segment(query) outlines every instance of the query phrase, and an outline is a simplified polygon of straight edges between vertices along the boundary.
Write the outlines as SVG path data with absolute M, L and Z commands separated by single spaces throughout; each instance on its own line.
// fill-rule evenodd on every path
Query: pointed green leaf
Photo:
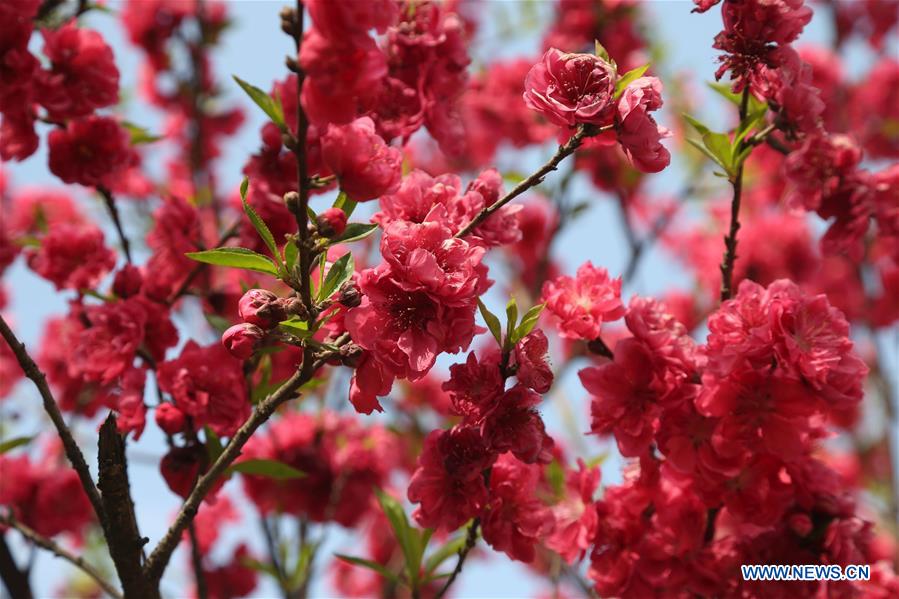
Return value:
M 354 260 L 352 254 L 348 252 L 336 261 L 330 268 L 317 294 L 319 301 L 323 301 L 329 298 L 340 289 L 340 287 L 352 277 L 354 270 Z
M 239 190 L 240 192 L 240 196 L 242 200 L 246 200 L 248 190 L 249 180 L 246 176 L 242 180 Z
M 284 246 L 284 260 L 289 273 L 298 263 L 299 252 L 296 244 L 293 240 L 289 240 Z
M 697 119 L 688 114 L 684 113 L 682 115 L 685 120 L 701 135 L 705 135 L 710 133 L 710 129 L 703 123 Z
M 245 248 L 235 247 L 222 247 L 217 249 L 185 253 L 186 256 L 196 261 L 209 264 L 243 269 L 278 276 L 278 269 L 268 257 Z
M 499 345 L 502 346 L 502 329 L 501 324 L 498 318 L 486 308 L 482 301 L 478 297 L 478 306 L 481 314 L 485 321 L 489 330 L 496 340 Z
M 335 557 L 351 564 L 361 566 L 375 571 L 383 577 L 393 582 L 399 582 L 398 576 L 379 563 L 371 560 L 335 553 Z
M 622 95 L 626 87 L 631 83 L 644 75 L 650 66 L 648 63 L 644 65 L 631 70 L 627 72 L 618 79 L 615 87 L 614 98 L 617 99 Z
M 130 133 L 130 141 L 131 145 L 137 145 L 155 142 L 163 138 L 160 136 L 150 133 L 148 129 L 127 121 L 124 121 L 120 124 Z
M 279 270 L 287 274 L 284 270 L 281 255 L 271 232 L 266 224 L 263 220 L 248 202 L 246 198 L 246 191 L 248 184 L 248 180 L 246 177 L 241 185 L 241 196 L 243 208 L 249 219 L 276 261 Z
M 216 433 L 207 425 L 204 428 L 205 440 L 205 445 L 210 464 L 216 461 L 223 451 L 223 446 L 220 439 Z
M 32 441 L 36 436 L 23 436 L 13 438 L 0 443 L 0 455 L 4 454 L 18 447 L 26 445 Z
M 233 78 L 256 105 L 260 107 L 271 120 L 283 131 L 287 130 L 284 118 L 283 109 L 278 101 L 271 97 L 261 89 L 233 75 Z
M 359 223 L 349 223 L 343 233 L 339 236 L 330 239 L 328 243 L 330 245 L 341 243 L 347 243 L 357 241 L 365 238 L 372 234 L 379 226 L 375 224 Z
M 610 56 L 608 52 L 605 48 L 599 41 L 595 39 L 594 42 L 594 54 L 607 62 L 611 62 Z
M 341 191 L 338 196 L 333 205 L 333 207 L 341 209 L 346 215 L 348 219 L 351 216 L 357 206 L 357 202 L 351 200 L 345 192 Z
M 448 559 L 458 554 L 461 549 L 465 546 L 467 534 L 462 534 L 450 540 L 429 556 L 425 563 L 425 573 L 429 575 Z
M 283 321 L 278 324 L 278 328 L 286 332 L 301 338 L 309 337 L 312 333 L 309 329 L 308 323 L 295 317 L 284 321 Z
M 306 474 L 280 461 L 265 459 L 251 459 L 232 464 L 228 469 L 229 472 L 238 472 L 243 474 L 266 477 L 278 480 L 287 480 L 301 478 Z
M 730 175 L 731 174 L 733 165 L 732 147 L 730 138 L 724 133 L 709 132 L 703 136 L 703 142 L 705 146 L 711 154 L 719 159 L 719 164 L 722 164 Z
M 381 490 L 376 488 L 375 492 L 380 505 L 392 528 L 396 539 L 403 553 L 406 563 L 407 573 L 414 586 L 418 577 L 418 569 L 412 570 L 412 564 L 414 563 L 417 550 L 415 543 L 419 540 L 417 532 L 411 529 L 404 509 L 398 501 Z
M 516 343 L 529 334 L 534 329 L 545 306 L 545 304 L 539 304 L 529 309 L 523 316 L 521 322 L 515 330 L 513 334 L 513 343 Z

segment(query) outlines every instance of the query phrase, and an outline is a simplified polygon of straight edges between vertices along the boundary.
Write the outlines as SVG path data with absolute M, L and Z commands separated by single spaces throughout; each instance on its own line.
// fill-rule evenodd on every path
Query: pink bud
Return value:
M 265 329 L 273 328 L 279 322 L 287 318 L 284 308 L 278 297 L 272 292 L 261 289 L 251 289 L 244 294 L 239 302 L 238 310 L 240 316 L 245 322 L 253 324 Z
M 319 233 L 324 237 L 335 237 L 340 235 L 345 231 L 347 223 L 347 215 L 341 208 L 332 207 L 319 214 L 317 218 L 317 225 Z
M 119 297 L 124 299 L 136 295 L 140 292 L 143 281 L 143 277 L 139 268 L 128 264 L 116 273 L 113 283 L 113 291 Z
M 242 360 L 250 359 L 256 347 L 265 335 L 264 331 L 255 325 L 247 323 L 242 323 L 233 326 L 226 330 L 222 337 L 222 345 L 235 357 Z
M 186 423 L 186 418 L 183 412 L 179 408 L 172 404 L 168 403 L 161 403 L 155 410 L 155 420 L 159 427 L 167 434 L 173 435 L 183 431 Z

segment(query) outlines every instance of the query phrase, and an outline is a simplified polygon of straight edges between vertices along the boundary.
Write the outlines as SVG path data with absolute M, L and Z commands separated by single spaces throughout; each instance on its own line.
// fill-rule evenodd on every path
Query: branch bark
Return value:
M 160 595 L 157 584 L 145 575 L 142 565 L 142 548 L 146 541 L 140 536 L 134 511 L 134 506 L 131 498 L 124 439 L 118 432 L 115 415 L 111 412 L 100 429 L 98 454 L 99 468 L 99 485 L 105 510 L 108 520 L 108 527 L 105 531 L 109 552 L 115 565 L 124 593 L 128 597 L 158 599 Z
M 257 429 L 268 420 L 280 405 L 292 398 L 298 389 L 312 378 L 313 373 L 338 352 L 330 352 L 321 356 L 316 360 L 309 359 L 304 361 L 303 367 L 275 391 L 258 404 L 251 415 L 238 430 L 212 465 L 198 480 L 192 492 L 185 501 L 171 526 L 147 560 L 144 572 L 152 580 L 158 583 L 166 566 L 184 531 L 195 516 L 203 499 L 227 468 L 240 454 L 242 448 Z M 344 343 L 346 339 L 342 338 L 335 343 L 338 347 Z
M 731 298 L 733 294 L 733 272 L 737 254 L 737 235 L 740 228 L 739 214 L 742 194 L 743 174 L 744 169 L 742 161 L 737 169 L 732 183 L 733 187 L 733 194 L 731 206 L 730 225 L 728 233 L 725 237 L 725 254 L 720 268 L 722 276 L 720 296 L 720 301 L 723 302 Z M 741 123 L 746 119 L 749 100 L 749 86 L 743 90 L 739 113 Z
M 5 535 L 0 534 L 0 577 L 9 594 L 13 598 L 32 599 L 33 597 L 27 573 L 19 568 L 6 542 Z
M 13 528 L 29 541 L 35 545 L 48 551 L 77 567 L 95 581 L 107 594 L 115 599 L 122 599 L 123 595 L 118 590 L 105 580 L 103 576 L 97 569 L 82 558 L 70 552 L 51 539 L 41 535 L 26 525 L 14 519 L 10 514 L 6 516 L 0 516 L 0 524 Z M 19 597 L 16 593 L 12 592 L 12 597 Z
M 457 564 L 452 573 L 438 593 L 435 599 L 441 599 L 447 592 L 455 580 L 461 572 L 465 561 L 468 555 L 475 545 L 478 537 L 478 528 L 480 524 L 480 517 L 474 519 L 468 529 L 465 544 L 459 551 Z
M 559 164 L 581 146 L 585 138 L 610 130 L 614 126 L 597 127 L 593 125 L 580 125 L 572 137 L 566 142 L 560 146 L 552 158 L 540 168 L 516 186 L 504 196 L 480 212 L 454 236 L 460 238 L 469 234 L 489 217 L 513 199 L 529 189 L 538 185 L 542 182 L 546 175 L 553 171 L 557 170 Z

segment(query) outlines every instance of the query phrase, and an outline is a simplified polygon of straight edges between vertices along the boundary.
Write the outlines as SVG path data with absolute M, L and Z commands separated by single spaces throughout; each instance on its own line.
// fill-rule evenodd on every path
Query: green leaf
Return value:
M 285 463 L 274 460 L 262 459 L 251 459 L 235 463 L 227 469 L 230 472 L 238 472 L 243 474 L 266 477 L 278 480 L 287 480 L 301 478 L 307 475 Z
M 478 306 L 481 314 L 485 321 L 489 330 L 496 340 L 499 345 L 502 346 L 502 329 L 501 324 L 498 318 L 486 308 L 482 301 L 478 297 Z
M 617 99 L 622 95 L 625 89 L 629 84 L 643 76 L 650 66 L 648 63 L 644 65 L 631 70 L 627 72 L 618 79 L 615 87 L 614 98 Z
M 703 123 L 697 119 L 688 114 L 684 113 L 682 115 L 685 120 L 701 135 L 706 135 L 712 131 Z
M 245 177 L 241 185 L 241 197 L 243 208 L 249 219 L 271 253 L 280 271 L 286 275 L 279 250 L 275 241 L 273 235 L 266 224 L 263 220 L 247 201 L 246 197 L 246 193 L 248 186 L 248 178 Z
M 733 92 L 731 88 L 732 84 L 719 82 L 707 82 L 708 87 L 739 108 L 742 102 L 742 95 Z M 767 103 L 757 100 L 754 96 L 750 94 L 748 108 L 748 113 L 752 114 L 763 108 L 767 109 Z
M 221 316 L 211 313 L 204 313 L 204 316 L 208 324 L 219 333 L 222 333 L 231 326 L 231 321 Z
M 711 153 L 703 144 L 698 141 L 688 138 L 686 141 L 701 152 L 703 154 L 714 162 L 725 168 L 723 164 L 719 160 L 716 156 Z
M 411 530 L 405 511 L 399 502 L 379 489 L 374 490 L 380 505 L 392 528 L 396 539 L 405 557 L 407 573 L 414 587 L 417 583 L 418 573 L 418 567 L 413 568 L 418 550 L 416 545 L 420 540 L 416 530 Z
M 599 41 L 595 39 L 594 42 L 594 52 L 596 56 L 601 58 L 607 62 L 612 62 L 610 56 L 608 52 L 605 48 Z
M 283 109 L 280 102 L 270 96 L 262 90 L 233 75 L 233 78 L 244 91 L 282 131 L 286 131 L 287 127 L 284 118 Z
M 317 297 L 320 302 L 331 297 L 345 283 L 352 277 L 354 270 L 354 260 L 352 254 L 348 252 L 339 258 L 329 269 L 322 285 L 318 291 Z
M 223 446 L 220 439 L 216 433 L 208 425 L 204 427 L 204 432 L 206 441 L 205 445 L 210 464 L 214 463 L 223 452 Z
M 513 342 L 512 340 L 514 331 L 516 327 L 518 314 L 517 302 L 513 296 L 507 304 L 506 309 L 507 322 L 506 335 L 506 343 L 507 349 L 511 349 Z
M 24 436 L 22 437 L 16 437 L 0 443 L 0 455 L 4 454 L 18 447 L 26 445 L 32 441 L 36 436 Z
M 335 553 L 335 557 L 351 564 L 361 566 L 375 571 L 383 577 L 393 582 L 399 582 L 398 576 L 379 563 L 371 560 Z
M 733 168 L 733 149 L 730 138 L 724 133 L 710 132 L 703 136 L 703 143 L 710 153 L 718 159 L 717 161 L 724 167 L 728 174 L 732 174 Z
M 284 247 L 284 260 L 289 273 L 298 262 L 299 252 L 296 244 L 293 240 L 289 240 Z
M 375 224 L 359 223 L 349 223 L 343 233 L 339 236 L 330 239 L 328 244 L 333 245 L 339 243 L 347 243 L 357 241 L 365 238 L 372 234 L 379 226 Z
M 333 207 L 341 209 L 346 215 L 348 219 L 351 216 L 357 206 L 357 202 L 351 200 L 345 192 L 341 191 L 338 196 L 333 205 Z
M 450 540 L 429 556 L 425 563 L 425 573 L 429 575 L 448 559 L 459 553 L 465 545 L 467 534 L 462 534 Z
M 513 336 L 513 343 L 516 343 L 529 334 L 534 329 L 545 306 L 545 304 L 539 304 L 529 309 L 523 316 L 521 322 L 514 331 Z
M 308 323 L 295 317 L 288 320 L 280 322 L 277 327 L 286 332 L 302 338 L 308 337 L 311 333 Z
M 278 269 L 268 257 L 245 248 L 235 247 L 222 247 L 217 249 L 185 253 L 186 256 L 196 261 L 208 264 L 244 269 L 271 275 L 278 276 Z
M 254 570 L 268 575 L 276 579 L 280 578 L 278 571 L 273 564 L 262 562 L 245 556 L 241 561 L 244 566 Z
M 127 121 L 124 121 L 120 124 L 130 133 L 130 141 L 131 145 L 136 145 L 154 142 L 164 138 L 160 136 L 150 133 L 148 129 Z

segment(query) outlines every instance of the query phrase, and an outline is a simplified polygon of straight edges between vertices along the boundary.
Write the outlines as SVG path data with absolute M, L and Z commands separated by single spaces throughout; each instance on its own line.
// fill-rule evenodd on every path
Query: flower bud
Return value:
M 239 301 L 238 310 L 240 317 L 244 321 L 265 329 L 271 329 L 287 317 L 283 304 L 275 294 L 269 291 L 261 289 L 251 289 L 245 293 Z
M 341 235 L 345 231 L 347 223 L 347 214 L 340 208 L 333 207 L 324 211 L 318 215 L 316 222 L 319 234 L 323 237 L 329 238 Z
M 284 306 L 284 310 L 288 316 L 295 316 L 301 320 L 305 320 L 308 315 L 306 311 L 306 306 L 303 305 L 303 301 L 297 297 L 287 297 L 282 300 L 282 305 Z
M 353 282 L 349 282 L 343 286 L 343 287 L 338 298 L 339 303 L 348 308 L 353 308 L 358 306 L 361 304 L 362 294 L 359 288 Z
M 160 463 L 160 471 L 169 488 L 178 495 L 185 498 L 189 495 L 200 472 L 206 453 L 203 447 L 198 445 L 183 447 L 174 447 L 163 457 Z
M 143 281 L 143 277 L 138 267 L 128 264 L 116 273 L 113 283 L 113 291 L 115 295 L 123 299 L 131 297 L 138 294 L 141 289 Z
M 342 363 L 347 366 L 354 368 L 359 365 L 364 350 L 359 345 L 352 343 L 350 343 L 340 347 L 339 353 Z
M 300 71 L 300 66 L 296 59 L 296 57 L 288 55 L 285 59 L 285 64 L 288 69 L 292 72 L 297 73 Z
M 300 201 L 299 194 L 295 191 L 291 191 L 284 194 L 283 199 L 287 208 L 290 212 L 295 214 L 299 209 L 300 205 Z
M 155 410 L 155 419 L 157 424 L 163 431 L 169 435 L 173 435 L 183 431 L 186 423 L 186 418 L 184 413 L 176 406 L 170 403 L 161 403 Z
M 265 335 L 264 331 L 255 325 L 247 323 L 242 323 L 231 327 L 224 332 L 222 338 L 222 344 L 233 356 L 241 360 L 247 360 L 252 356 L 257 346 Z

